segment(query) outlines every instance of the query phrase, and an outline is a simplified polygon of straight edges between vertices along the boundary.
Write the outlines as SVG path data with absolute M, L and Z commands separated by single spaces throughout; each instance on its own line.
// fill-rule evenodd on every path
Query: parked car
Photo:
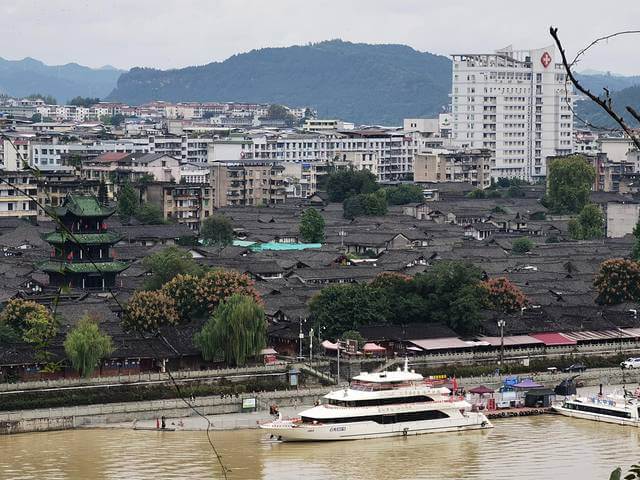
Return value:
M 569 366 L 563 369 L 564 372 L 582 372 L 586 371 L 587 368 L 585 364 L 580 363 L 576 363 Z
M 622 364 L 619 365 L 623 368 L 631 369 L 632 368 L 640 368 L 640 357 L 632 357 L 620 363 Z

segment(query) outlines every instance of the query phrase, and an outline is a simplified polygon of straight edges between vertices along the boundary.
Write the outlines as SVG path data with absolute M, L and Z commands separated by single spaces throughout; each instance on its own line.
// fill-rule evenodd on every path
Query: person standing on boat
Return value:
M 164 415 L 161 418 L 161 429 L 166 429 L 166 419 Z

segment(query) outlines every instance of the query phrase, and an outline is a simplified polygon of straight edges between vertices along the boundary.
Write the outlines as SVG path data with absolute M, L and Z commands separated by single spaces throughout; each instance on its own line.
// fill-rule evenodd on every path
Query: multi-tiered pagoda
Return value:
M 68 195 L 60 206 L 50 211 L 65 227 L 58 226 L 56 231 L 42 236 L 52 247 L 51 258 L 41 265 L 41 269 L 49 274 L 50 286 L 86 289 L 109 289 L 116 285 L 116 275 L 126 269 L 128 265 L 113 258 L 109 248 L 120 240 L 121 236 L 108 230 L 105 220 L 115 212 L 115 208 L 105 207 L 93 196 Z

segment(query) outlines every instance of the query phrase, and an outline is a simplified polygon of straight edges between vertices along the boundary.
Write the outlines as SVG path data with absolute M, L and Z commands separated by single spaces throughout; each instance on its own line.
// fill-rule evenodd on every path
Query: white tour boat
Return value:
M 623 425 L 640 426 L 640 403 L 637 398 L 626 392 L 622 394 L 616 394 L 606 395 L 600 394 L 589 396 L 574 396 L 568 397 L 563 401 L 553 406 L 553 409 L 560 414 L 571 417 Z
M 299 413 L 299 418 L 287 420 L 279 419 L 260 425 L 273 436 L 284 441 L 312 441 L 347 440 L 410 435 L 439 432 L 448 432 L 492 428 L 491 424 L 485 415 L 471 410 L 471 405 L 459 397 L 453 396 L 448 388 L 435 386 L 421 375 L 408 370 L 406 361 L 404 370 L 375 373 L 363 373 L 355 377 L 349 387 L 325 395 L 325 402 Z

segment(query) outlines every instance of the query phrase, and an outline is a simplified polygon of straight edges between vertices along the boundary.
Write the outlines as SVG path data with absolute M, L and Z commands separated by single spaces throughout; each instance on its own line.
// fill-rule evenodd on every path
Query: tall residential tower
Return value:
M 570 83 L 565 83 L 566 76 L 562 64 L 556 62 L 555 48 L 552 46 L 535 50 L 517 51 L 510 47 L 488 54 L 453 54 L 452 106 L 453 122 L 453 140 L 456 145 L 467 148 L 486 148 L 492 150 L 495 156 L 495 165 L 492 169 L 492 177 L 518 178 L 533 181 L 546 175 L 545 160 L 547 156 L 570 154 L 573 149 L 573 129 L 572 112 L 566 100 L 573 101 L 573 91 Z

